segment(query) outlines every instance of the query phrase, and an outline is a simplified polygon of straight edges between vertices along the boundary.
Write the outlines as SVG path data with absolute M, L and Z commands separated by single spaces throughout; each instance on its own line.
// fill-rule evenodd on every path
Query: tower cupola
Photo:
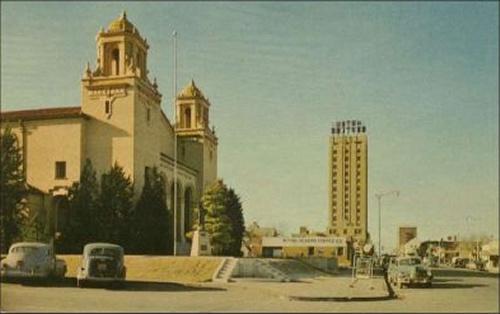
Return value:
M 193 79 L 177 96 L 176 107 L 177 105 L 177 122 L 178 130 L 190 130 L 209 131 L 209 112 L 210 102 L 196 85 Z
M 123 12 L 118 19 L 111 22 L 106 30 L 102 29 L 97 35 L 97 54 L 96 69 L 89 75 L 87 70 L 84 77 L 129 77 L 134 76 L 149 82 L 147 64 L 147 53 L 149 46 L 145 38 L 142 37 L 136 27 L 128 20 L 125 12 Z

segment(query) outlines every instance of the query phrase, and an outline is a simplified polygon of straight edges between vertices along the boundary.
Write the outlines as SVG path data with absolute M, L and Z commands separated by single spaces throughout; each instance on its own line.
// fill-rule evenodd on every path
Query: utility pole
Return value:
M 376 198 L 377 196 L 378 204 L 378 257 L 380 260 L 381 254 L 381 198 L 388 195 L 395 194 L 397 198 L 398 197 L 400 192 L 398 190 L 394 190 L 388 192 L 375 194 Z
M 175 257 L 177 254 L 177 108 L 176 104 L 177 88 L 177 33 L 174 29 L 173 36 L 173 52 L 174 64 L 173 71 L 174 69 L 173 88 L 174 88 L 173 95 L 173 113 L 174 145 L 174 164 L 173 185 L 174 183 L 173 192 L 173 218 L 174 222 L 173 239 L 173 253 Z

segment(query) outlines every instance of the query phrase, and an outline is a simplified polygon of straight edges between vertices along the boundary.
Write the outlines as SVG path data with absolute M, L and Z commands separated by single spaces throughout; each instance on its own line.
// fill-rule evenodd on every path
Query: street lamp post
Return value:
M 475 236 L 476 248 L 476 261 L 479 261 L 479 235 L 476 234 Z M 471 216 L 467 216 L 466 219 L 466 221 L 469 225 L 473 223 L 473 220 L 479 220 L 479 218 L 476 218 Z
M 174 182 L 173 193 L 173 217 L 174 221 L 173 232 L 173 241 L 174 239 L 173 248 L 173 255 L 176 256 L 177 254 L 177 198 L 177 108 L 176 104 L 177 88 L 177 33 L 175 30 L 173 33 L 173 44 L 174 54 L 173 52 L 174 60 L 174 76 L 173 80 L 174 80 L 173 110 L 174 146 L 174 165 L 173 178 Z
M 384 193 L 379 193 L 374 195 L 377 197 L 378 203 L 378 258 L 382 257 L 381 256 L 381 198 L 388 195 L 395 194 L 397 198 L 398 197 L 400 192 L 398 190 L 395 190 Z

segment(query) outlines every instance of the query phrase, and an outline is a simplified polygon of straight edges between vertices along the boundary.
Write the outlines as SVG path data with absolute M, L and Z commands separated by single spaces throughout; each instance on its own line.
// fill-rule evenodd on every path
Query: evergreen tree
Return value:
M 27 194 L 26 184 L 23 169 L 23 157 L 17 136 L 11 132 L 11 128 L 7 126 L 4 132 L 0 137 L 1 147 L 1 184 L 0 189 L 1 196 L 0 200 L 1 204 L 0 225 L 0 232 L 2 247 L 2 252 L 6 252 L 9 247 L 20 235 L 24 217 L 23 212 L 25 205 L 24 198 Z
M 208 187 L 201 200 L 201 208 L 203 208 L 205 229 L 209 232 L 211 238 L 213 254 L 218 255 L 228 255 L 239 256 L 243 237 L 245 230 L 241 204 L 239 198 L 232 189 L 228 189 L 222 180 L 218 180 Z
M 95 218 L 98 214 L 98 205 L 97 200 L 99 191 L 99 187 L 96 174 L 91 161 L 87 159 L 80 175 L 80 180 L 73 183 L 69 190 L 68 194 L 69 208 L 68 212 L 71 214 L 68 225 L 65 231 L 65 240 L 63 245 L 65 253 L 80 253 L 84 245 L 89 242 L 97 241 L 96 232 L 100 227 Z
M 231 256 L 241 256 L 242 254 L 241 248 L 243 240 L 245 233 L 245 225 L 242 208 L 241 202 L 239 197 L 231 187 L 228 191 L 227 204 L 227 209 L 228 215 L 230 219 L 232 227 L 232 233 L 231 235 L 232 241 L 228 249 L 227 254 Z
M 227 199 L 227 188 L 222 180 L 218 180 L 208 187 L 203 196 L 201 201 L 202 203 L 202 207 L 205 212 L 205 230 L 210 234 L 211 238 L 212 253 L 215 255 L 223 255 L 229 246 L 232 240 L 231 237 L 232 231 L 229 217 L 227 213 L 226 201 Z
M 170 214 L 166 205 L 165 183 L 162 180 L 155 166 L 151 171 L 146 171 L 145 176 L 144 185 L 141 196 L 135 207 L 132 219 L 132 236 L 133 244 L 130 250 L 135 253 L 148 254 L 171 254 L 173 250 L 171 221 Z
M 130 221 L 130 216 L 133 206 L 133 184 L 129 176 L 126 176 L 122 166 L 121 168 L 116 162 L 109 172 L 105 173 L 101 176 L 101 190 L 98 199 L 98 212 L 96 216 L 99 226 L 98 233 L 100 240 L 115 243 L 121 245 L 126 246 L 129 241 L 130 237 L 128 225 Z

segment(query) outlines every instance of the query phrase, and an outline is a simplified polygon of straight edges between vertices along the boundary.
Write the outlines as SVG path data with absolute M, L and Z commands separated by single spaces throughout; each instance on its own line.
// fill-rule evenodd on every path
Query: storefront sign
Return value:
M 346 246 L 346 242 L 345 238 L 339 237 L 301 237 L 293 238 L 271 237 L 262 237 L 262 246 L 265 247 L 342 247 Z

